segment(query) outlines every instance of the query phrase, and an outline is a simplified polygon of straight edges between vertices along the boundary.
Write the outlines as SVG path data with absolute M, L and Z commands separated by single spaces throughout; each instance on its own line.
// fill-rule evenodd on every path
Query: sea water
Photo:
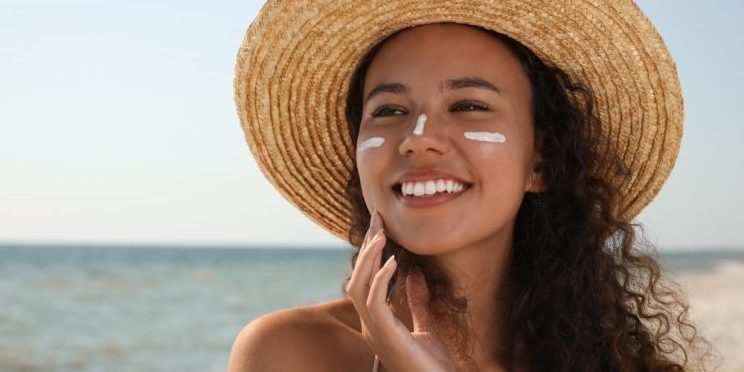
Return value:
M 242 327 L 255 317 L 280 309 L 326 301 L 340 297 L 343 279 L 350 274 L 351 249 L 289 249 L 277 247 L 252 248 L 182 247 L 71 246 L 0 245 L 0 371 L 225 371 L 232 342 Z M 663 254 L 666 271 L 710 270 L 718 261 L 744 260 L 744 253 L 702 250 L 695 252 Z

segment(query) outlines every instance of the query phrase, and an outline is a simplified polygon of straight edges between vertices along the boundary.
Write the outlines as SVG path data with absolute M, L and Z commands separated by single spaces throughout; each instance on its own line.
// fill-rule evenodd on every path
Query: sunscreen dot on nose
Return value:
M 496 132 L 465 132 L 464 135 L 465 138 L 477 141 L 499 143 L 506 143 L 506 138 L 502 133 Z
M 413 132 L 414 135 L 418 135 L 419 136 L 423 135 L 424 127 L 427 117 L 424 113 L 420 114 L 417 120 L 417 122 Z
M 386 140 L 382 137 L 371 137 L 369 138 L 364 140 L 359 146 L 357 150 L 357 152 L 361 152 L 367 150 L 371 148 L 376 148 L 382 146 L 382 145 L 385 141 Z

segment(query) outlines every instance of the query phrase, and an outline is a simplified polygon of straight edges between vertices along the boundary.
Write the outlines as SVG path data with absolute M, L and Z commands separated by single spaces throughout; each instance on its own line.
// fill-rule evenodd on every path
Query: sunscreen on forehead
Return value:
M 424 127 L 427 117 L 424 113 L 420 114 L 417 120 L 416 126 L 414 129 L 413 134 L 419 136 L 423 135 Z
M 502 133 L 496 132 L 465 132 L 464 134 L 465 138 L 477 141 L 489 142 L 500 143 L 506 143 L 506 137 Z
M 372 137 L 363 141 L 358 148 L 357 151 L 358 152 L 364 151 L 370 148 L 376 148 L 381 146 L 385 141 L 386 140 L 382 137 Z

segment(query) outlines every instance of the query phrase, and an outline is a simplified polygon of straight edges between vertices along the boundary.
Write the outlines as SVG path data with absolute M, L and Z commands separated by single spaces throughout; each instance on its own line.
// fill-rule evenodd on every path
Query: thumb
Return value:
M 421 273 L 418 272 L 409 274 L 406 278 L 406 288 L 409 307 L 411 311 L 413 322 L 413 332 L 427 332 L 431 331 L 430 326 L 430 317 L 429 308 L 430 296 L 427 284 L 424 277 Z

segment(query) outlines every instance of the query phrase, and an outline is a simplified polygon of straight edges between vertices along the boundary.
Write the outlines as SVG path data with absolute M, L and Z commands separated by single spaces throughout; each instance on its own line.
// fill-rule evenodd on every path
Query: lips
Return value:
M 455 173 L 442 168 L 412 168 L 403 173 L 398 177 L 396 182 L 390 186 L 397 200 L 409 207 L 426 207 L 438 205 L 457 198 L 468 193 L 469 189 L 473 187 L 473 183 L 462 177 L 455 175 Z M 433 181 L 439 180 L 452 181 L 464 185 L 463 191 L 457 192 L 437 192 L 431 196 L 425 197 L 407 196 L 402 194 L 402 184 L 407 183 Z

